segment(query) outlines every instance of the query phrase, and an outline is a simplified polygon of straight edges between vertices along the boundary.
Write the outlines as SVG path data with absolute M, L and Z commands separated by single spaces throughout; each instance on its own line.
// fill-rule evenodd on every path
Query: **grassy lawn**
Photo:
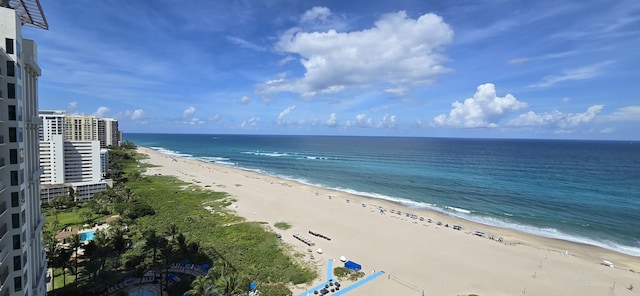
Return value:
M 73 285 L 74 285 L 75 275 L 68 271 L 67 272 L 65 278 L 63 278 L 61 269 L 56 269 L 55 274 L 54 281 L 54 285 L 55 289 L 61 288 L 65 286 L 64 284 L 66 280 L 66 286 Z M 80 281 L 81 277 L 79 276 L 78 280 Z
M 91 209 L 87 208 L 81 208 L 76 211 L 72 209 L 61 210 L 57 210 L 57 214 L 54 215 L 54 209 L 47 209 L 43 211 L 46 218 L 45 222 L 50 225 L 55 221 L 57 215 L 58 224 L 57 229 L 62 229 L 66 227 L 80 227 L 87 222 L 83 220 L 82 215 L 85 212 L 91 214 L 90 219 L 91 221 L 95 221 L 104 220 L 107 216 L 95 214 Z

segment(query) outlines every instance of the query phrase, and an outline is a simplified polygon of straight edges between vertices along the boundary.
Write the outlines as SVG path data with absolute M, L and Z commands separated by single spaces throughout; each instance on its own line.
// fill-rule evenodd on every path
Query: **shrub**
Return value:
M 275 227 L 282 230 L 286 230 L 291 228 L 291 225 L 289 223 L 285 222 L 277 222 L 274 224 L 274 228 Z

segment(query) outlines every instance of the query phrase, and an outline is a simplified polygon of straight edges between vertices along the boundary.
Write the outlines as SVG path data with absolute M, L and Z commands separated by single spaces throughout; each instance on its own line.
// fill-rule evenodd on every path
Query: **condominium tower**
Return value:
M 67 114 L 61 110 L 42 110 L 38 113 L 42 121 L 40 129 L 40 162 L 43 172 L 41 179 L 41 198 L 43 202 L 49 202 L 54 198 L 72 196 L 75 201 L 81 201 L 91 199 L 94 193 L 105 190 L 110 186 L 110 180 L 104 180 L 108 166 L 108 150 L 100 147 L 118 146 L 120 134 L 117 128 L 117 120 L 108 118 L 106 119 L 88 115 Z
M 46 295 L 45 285 L 46 279 L 46 261 L 42 238 L 42 228 L 45 221 L 40 209 L 40 175 L 38 129 L 40 122 L 38 115 L 38 81 L 41 71 L 37 63 L 37 48 L 33 40 L 22 39 L 22 26 L 26 25 L 47 30 L 48 25 L 38 0 L 0 0 L 0 231 L 0 296 L 17 295 Z

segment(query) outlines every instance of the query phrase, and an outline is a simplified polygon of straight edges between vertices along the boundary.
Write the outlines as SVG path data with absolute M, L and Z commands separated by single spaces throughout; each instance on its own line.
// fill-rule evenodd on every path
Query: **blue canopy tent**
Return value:
M 344 263 L 344 267 L 351 270 L 356 271 L 360 271 L 362 268 L 363 267 L 359 264 L 352 261 L 348 261 Z

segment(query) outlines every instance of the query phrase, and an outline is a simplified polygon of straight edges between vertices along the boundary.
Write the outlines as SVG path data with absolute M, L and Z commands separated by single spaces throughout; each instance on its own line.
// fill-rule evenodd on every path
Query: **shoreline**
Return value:
M 366 296 L 366 291 L 401 291 L 406 288 L 409 295 L 419 287 L 425 287 L 429 293 L 456 295 L 462 293 L 494 294 L 499 293 L 513 294 L 525 291 L 549 291 L 551 295 L 567 288 L 565 295 L 574 294 L 575 290 L 594 291 L 567 277 L 571 272 L 584 273 L 588 270 L 588 281 L 605 294 L 613 282 L 618 282 L 620 291 L 626 285 L 640 286 L 637 273 L 640 269 L 640 258 L 595 246 L 539 236 L 511 229 L 482 224 L 432 210 L 410 208 L 400 202 L 353 194 L 262 174 L 256 172 L 163 153 L 147 147 L 138 147 L 138 151 L 149 156 L 148 163 L 160 166 L 147 169 L 147 174 L 173 175 L 181 180 L 226 193 L 237 201 L 229 208 L 249 221 L 264 221 L 272 225 L 282 220 L 293 225 L 292 229 L 282 232 L 284 241 L 303 253 L 311 249 L 291 236 L 295 233 L 301 233 L 322 245 L 323 254 L 312 253 L 319 258 L 310 262 L 319 266 L 318 274 L 322 275 L 321 262 L 327 259 L 355 253 L 364 267 L 374 266 L 389 273 L 388 279 L 378 279 L 350 293 Z M 308 234 L 310 229 L 334 238 L 331 242 L 323 242 Z M 458 275 L 472 283 L 458 283 L 455 278 L 443 279 L 439 271 Z M 495 280 L 511 278 L 510 283 L 502 283 L 496 286 Z M 602 266 L 604 260 L 613 262 L 614 268 Z M 474 235 L 476 231 L 484 232 L 484 238 Z M 437 265 L 438 271 L 423 267 Z M 460 225 L 462 230 L 453 230 L 452 225 Z M 484 272 L 490 265 L 492 272 Z M 411 266 L 420 262 L 423 266 Z

